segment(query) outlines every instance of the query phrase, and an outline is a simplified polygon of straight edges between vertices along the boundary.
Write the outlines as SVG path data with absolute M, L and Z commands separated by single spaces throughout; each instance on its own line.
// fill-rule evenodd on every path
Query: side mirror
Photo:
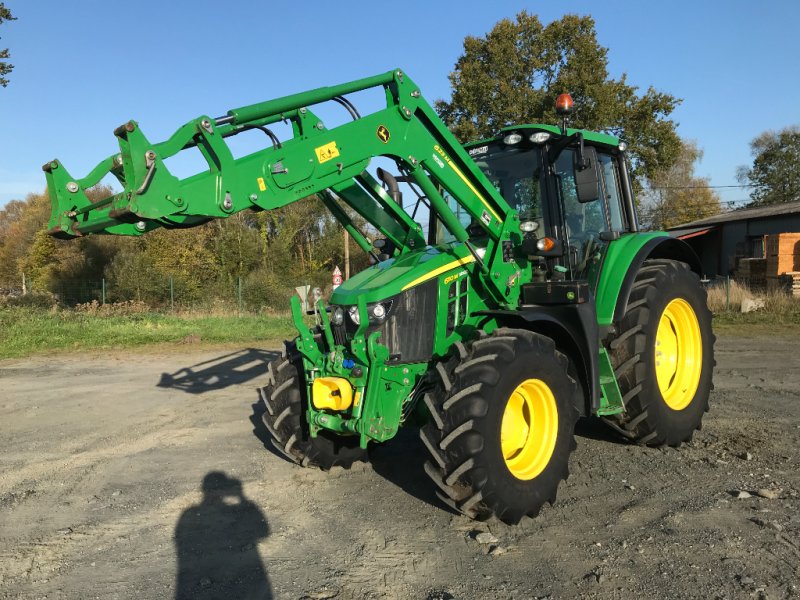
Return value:
M 380 262 L 387 260 L 393 256 L 396 249 L 394 243 L 390 240 L 384 238 L 380 238 L 373 241 L 373 247 L 379 250 L 379 253 L 377 257 Z
M 588 146 L 583 149 L 583 153 L 574 153 L 574 170 L 577 195 L 579 203 L 588 203 L 596 200 L 600 197 L 599 188 L 600 178 L 596 151 L 592 146 Z

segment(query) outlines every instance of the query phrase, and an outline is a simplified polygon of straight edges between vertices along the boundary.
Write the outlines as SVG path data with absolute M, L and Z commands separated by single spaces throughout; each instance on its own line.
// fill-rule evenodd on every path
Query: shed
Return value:
M 674 237 L 685 240 L 695 251 L 700 258 L 704 274 L 708 277 L 731 275 L 737 267 L 741 258 L 765 258 L 764 236 L 783 233 L 800 232 L 800 201 L 759 207 L 741 209 L 698 220 L 668 229 L 668 233 Z

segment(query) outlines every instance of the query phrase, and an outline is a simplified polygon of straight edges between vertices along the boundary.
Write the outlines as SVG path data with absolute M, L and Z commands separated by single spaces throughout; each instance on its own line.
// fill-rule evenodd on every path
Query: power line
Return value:
M 678 186 L 651 186 L 647 189 L 656 190 L 681 189 L 713 189 L 736 188 L 740 188 L 763 187 L 763 184 L 742 184 L 738 185 L 710 185 Z

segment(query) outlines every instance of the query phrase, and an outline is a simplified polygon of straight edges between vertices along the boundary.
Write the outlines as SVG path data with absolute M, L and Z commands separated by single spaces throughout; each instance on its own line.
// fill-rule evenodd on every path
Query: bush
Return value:
M 96 299 L 90 302 L 76 305 L 73 310 L 77 312 L 93 316 L 125 316 L 150 312 L 151 308 L 144 302 L 137 300 L 126 301 L 103 304 L 99 303 Z
M 58 301 L 55 295 L 49 292 L 43 291 L 32 291 L 23 295 L 10 295 L 0 297 L 0 306 L 9 307 L 52 309 L 58 306 Z

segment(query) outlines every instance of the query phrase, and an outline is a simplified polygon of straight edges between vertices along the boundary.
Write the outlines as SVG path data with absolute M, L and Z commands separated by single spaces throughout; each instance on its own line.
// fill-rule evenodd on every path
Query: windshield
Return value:
M 498 141 L 470 148 L 468 152 L 477 165 L 512 208 L 519 210 L 522 219 L 538 221 L 539 227 L 543 228 L 543 186 L 541 174 L 541 150 L 539 146 L 528 147 L 508 146 Z M 445 199 L 464 227 L 471 231 L 478 226 L 471 228 L 473 218 L 449 194 L 445 194 Z M 454 241 L 454 237 L 440 224 L 437 230 L 437 239 L 438 243 Z
M 539 146 L 524 148 L 513 146 L 507 146 L 499 142 L 496 142 L 472 148 L 468 151 L 475 162 L 512 208 L 531 218 L 541 218 L 542 214 L 541 153 Z

